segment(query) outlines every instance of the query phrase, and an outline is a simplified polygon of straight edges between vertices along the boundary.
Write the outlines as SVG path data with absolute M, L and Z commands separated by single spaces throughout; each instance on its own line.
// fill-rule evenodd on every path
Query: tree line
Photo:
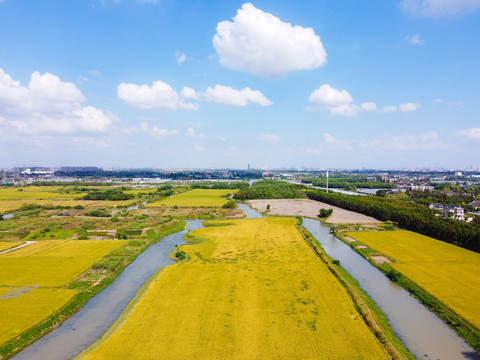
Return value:
M 258 182 L 253 186 L 241 190 L 234 194 L 234 198 L 238 200 L 263 199 L 281 199 L 300 198 L 305 196 L 301 190 L 302 186 L 296 185 L 281 181 L 269 180 L 263 180 Z
M 465 223 L 465 222 L 434 216 L 426 205 L 398 200 L 391 198 L 385 198 L 373 196 L 354 196 L 335 193 L 328 193 L 322 190 L 307 190 L 306 193 L 309 199 L 323 202 L 349 210 L 361 213 L 383 221 L 392 221 L 397 223 L 400 227 L 432 237 L 473 251 L 480 252 L 480 226 L 476 224 Z

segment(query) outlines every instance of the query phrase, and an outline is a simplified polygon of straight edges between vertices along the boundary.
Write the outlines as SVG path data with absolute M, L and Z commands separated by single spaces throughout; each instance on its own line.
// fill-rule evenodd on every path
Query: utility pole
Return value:
M 326 174 L 327 182 L 327 194 L 329 190 L 328 185 L 329 174 L 327 170 Z

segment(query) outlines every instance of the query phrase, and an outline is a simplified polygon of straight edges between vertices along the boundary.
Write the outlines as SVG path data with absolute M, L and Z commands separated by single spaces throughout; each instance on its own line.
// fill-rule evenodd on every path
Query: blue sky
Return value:
M 92 165 L 104 167 L 207 168 L 285 167 L 342 168 L 403 168 L 426 167 L 463 168 L 480 167 L 480 0 L 312 1 L 243 1 L 105 0 L 38 1 L 0 0 L 0 168 L 25 165 L 53 166 L 72 165 Z

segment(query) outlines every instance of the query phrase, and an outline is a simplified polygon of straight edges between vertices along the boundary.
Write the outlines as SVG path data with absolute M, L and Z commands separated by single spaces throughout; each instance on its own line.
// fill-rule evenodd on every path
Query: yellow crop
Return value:
M 49 317 L 67 303 L 77 292 L 73 290 L 59 289 L 27 289 L 25 290 L 17 288 L 0 288 L 0 317 L 1 321 L 0 344 L 10 340 L 43 320 Z
M 21 189 L 15 188 L 8 188 L 0 189 L 0 200 L 11 200 L 34 199 L 40 200 L 43 199 L 72 199 L 80 197 L 86 193 L 75 193 L 55 192 L 63 188 L 61 187 L 26 187 Z
M 37 242 L 15 251 L 0 255 L 0 286 L 32 286 L 36 285 L 45 286 L 63 286 L 92 266 L 93 263 L 99 260 L 112 251 L 125 243 L 125 241 L 87 240 L 46 240 Z
M 22 242 L 6 242 L 0 241 L 0 252 L 4 251 L 22 244 Z
M 379 251 L 395 261 L 391 266 L 403 274 L 462 317 L 478 328 L 480 328 L 480 274 L 478 270 L 480 266 L 480 254 L 419 234 L 407 231 L 397 231 L 393 232 L 357 232 L 347 234 Z
M 62 257 L 85 258 L 97 258 L 102 257 L 109 253 L 115 249 L 126 243 L 126 241 L 120 240 L 42 240 L 15 251 L 10 252 L 3 255 L 0 258 L 7 257 Z
M 169 197 L 165 199 L 150 203 L 147 206 L 153 207 L 158 206 L 167 206 L 172 207 L 176 205 L 179 207 L 220 207 L 228 202 L 224 198 L 227 194 L 235 192 L 239 190 L 225 189 L 196 189 Z
M 58 287 L 63 286 L 92 266 L 93 263 L 99 260 L 94 258 L 45 258 L 39 257 L 17 258 L 3 258 L 0 254 L 0 285 L 13 286 L 33 286 L 37 285 L 49 287 Z
M 220 222 L 226 226 L 209 227 L 195 231 L 193 235 L 210 239 L 201 245 L 181 246 L 191 257 L 191 261 L 167 267 L 154 282 L 123 324 L 98 347 L 88 354 L 85 359 L 274 359 L 386 359 L 385 354 L 363 321 L 346 292 L 329 270 L 310 250 L 294 226 L 295 220 L 288 218 L 266 218 L 260 219 Z

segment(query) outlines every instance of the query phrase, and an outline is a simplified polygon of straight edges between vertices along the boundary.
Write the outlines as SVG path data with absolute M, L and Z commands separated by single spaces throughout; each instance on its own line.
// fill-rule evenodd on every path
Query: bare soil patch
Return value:
M 249 203 L 260 212 L 265 212 L 268 204 L 270 204 L 270 210 L 268 214 L 294 216 L 303 216 L 315 218 L 318 216 L 320 208 L 333 209 L 333 213 L 326 221 L 333 224 L 348 223 L 359 223 L 363 224 L 370 223 L 381 223 L 381 222 L 372 217 L 357 213 L 324 203 L 308 199 L 264 199 L 260 200 L 250 200 Z
M 381 265 L 385 263 L 391 263 L 391 260 L 387 258 L 384 256 L 371 256 L 370 258 L 376 263 L 379 265 Z

